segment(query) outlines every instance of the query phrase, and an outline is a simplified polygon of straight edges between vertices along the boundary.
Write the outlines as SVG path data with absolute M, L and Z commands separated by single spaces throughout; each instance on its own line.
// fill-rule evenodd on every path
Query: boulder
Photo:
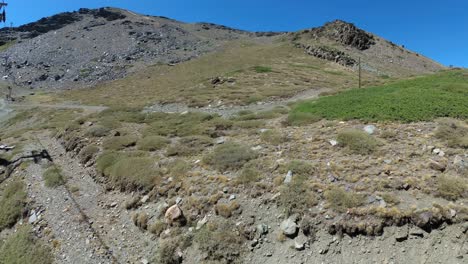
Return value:
M 438 171 L 443 172 L 446 170 L 446 165 L 440 162 L 438 162 L 434 160 L 430 159 L 429 162 L 429 167 L 434 170 Z
M 298 226 L 295 221 L 291 218 L 288 218 L 288 219 L 282 222 L 280 226 L 281 230 L 283 233 L 285 235 L 289 237 L 293 237 L 297 235 L 298 227 Z
M 293 174 L 292 171 L 288 171 L 288 172 L 285 178 L 284 183 L 287 184 L 291 183 Z
M 368 125 L 364 127 L 364 131 L 369 134 L 371 135 L 374 134 L 377 128 L 373 125 Z
M 183 213 L 179 206 L 177 204 L 170 207 L 167 210 L 165 214 L 165 218 L 167 223 L 170 224 L 181 221 L 184 218 Z

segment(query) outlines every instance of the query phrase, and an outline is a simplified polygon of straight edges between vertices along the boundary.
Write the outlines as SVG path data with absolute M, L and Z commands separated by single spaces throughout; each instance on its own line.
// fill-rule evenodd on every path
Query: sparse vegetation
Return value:
M 31 229 L 27 226 L 19 228 L 17 233 L 12 234 L 0 247 L 0 263 L 11 264 L 37 263 L 40 264 L 52 264 L 54 258 L 51 252 L 51 249 L 47 247 L 41 242 L 33 236 Z
M 260 134 L 260 136 L 261 140 L 270 144 L 275 145 L 279 145 L 285 142 L 287 139 L 283 134 L 277 131 L 273 130 L 268 130 Z
M 238 177 L 237 176 L 236 181 L 237 183 L 247 185 L 252 184 L 258 181 L 261 175 L 261 172 L 257 169 L 250 166 L 245 166 L 242 170 Z
M 456 200 L 463 197 L 466 193 L 468 189 L 468 183 L 464 179 L 453 176 L 445 175 L 444 176 L 440 176 L 437 180 L 437 189 L 438 195 L 448 200 Z
M 3 191 L 1 195 L 0 204 L 0 231 L 6 228 L 12 227 L 21 216 L 22 216 L 26 206 L 26 200 L 27 196 L 24 184 L 19 181 L 15 181 L 8 184 Z
M 213 145 L 213 141 L 211 138 L 204 136 L 188 136 L 186 137 L 180 138 L 178 142 L 172 146 L 168 148 L 167 153 L 168 156 L 188 156 L 200 154 L 202 152 L 209 146 Z
M 253 69 L 255 72 L 260 73 L 267 73 L 272 72 L 272 68 L 271 67 L 263 66 L 254 66 Z
M 234 211 L 239 209 L 240 207 L 240 205 L 235 201 L 234 201 L 227 204 L 225 203 L 219 203 L 215 206 L 215 210 L 217 214 L 227 218 L 231 217 Z
M 45 181 L 45 185 L 50 188 L 55 188 L 59 186 L 64 185 L 66 181 L 64 177 L 63 178 L 62 170 L 55 166 L 53 166 L 49 168 L 43 173 L 43 178 Z
M 339 132 L 337 139 L 339 143 L 347 148 L 354 153 L 364 155 L 369 154 L 375 151 L 378 146 L 378 142 L 375 138 L 363 131 L 355 129 L 347 129 Z
M 340 212 L 345 212 L 347 209 L 357 207 L 362 205 L 364 197 L 360 194 L 355 193 L 351 191 L 347 191 L 340 187 L 334 186 L 325 192 L 325 197 L 327 200 L 330 207 Z
M 241 263 L 242 260 L 240 258 L 243 239 L 232 231 L 232 227 L 227 226 L 228 224 L 221 223 L 220 226 L 210 226 L 203 228 L 196 233 L 194 239 L 194 243 L 196 244 L 200 251 L 206 253 L 208 257 L 208 260 L 216 261 L 218 263 Z
M 103 143 L 103 145 L 104 149 L 109 150 L 122 150 L 129 147 L 135 146 L 138 139 L 136 136 L 131 135 L 127 135 L 125 136 L 119 136 L 107 138 Z
M 169 144 L 170 142 L 167 138 L 160 136 L 149 136 L 141 139 L 137 142 L 137 146 L 139 150 L 148 151 L 154 151 L 159 150 L 163 148 Z
M 95 157 L 95 156 L 99 151 L 99 147 L 98 147 L 94 145 L 89 145 L 84 148 L 81 151 L 79 155 L 80 157 L 80 162 L 83 164 L 85 164 Z
M 318 115 L 313 113 L 304 112 L 294 111 L 288 115 L 287 122 L 287 124 L 293 126 L 298 126 L 307 125 L 318 122 L 323 118 Z
M 160 171 L 156 168 L 156 164 L 151 158 L 143 157 L 127 157 L 118 159 L 108 170 L 104 169 L 105 173 L 107 170 L 109 179 L 113 186 L 122 190 L 130 191 L 137 190 L 149 190 L 157 184 L 160 180 Z
M 439 125 L 436 131 L 436 137 L 437 137 L 446 141 L 450 147 L 457 147 L 468 148 L 468 125 L 466 122 L 454 119 L 448 118 L 444 118 L 438 120 Z
M 110 128 L 98 125 L 97 126 L 93 126 L 87 130 L 86 135 L 93 137 L 103 137 L 108 136 L 111 130 Z
M 232 142 L 228 142 L 215 148 L 214 151 L 205 157 L 205 162 L 211 165 L 215 168 L 219 170 L 227 170 L 229 169 L 236 170 L 240 168 L 247 162 L 255 158 L 256 158 L 257 154 L 248 147 L 238 143 Z

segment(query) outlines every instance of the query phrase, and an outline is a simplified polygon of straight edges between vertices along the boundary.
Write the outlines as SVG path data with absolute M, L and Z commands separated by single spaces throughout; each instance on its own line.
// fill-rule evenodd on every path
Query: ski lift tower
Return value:
M 0 21 L 5 23 L 6 21 L 6 7 L 8 4 L 3 0 L 4 1 L 0 2 Z

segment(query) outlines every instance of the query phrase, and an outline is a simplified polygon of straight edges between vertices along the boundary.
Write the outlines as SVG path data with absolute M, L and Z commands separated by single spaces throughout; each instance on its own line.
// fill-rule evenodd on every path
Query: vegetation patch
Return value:
M 126 158 L 119 157 L 113 165 L 104 169 L 104 172 L 107 172 L 110 181 L 113 186 L 122 190 L 127 191 L 141 190 L 150 191 L 160 180 L 160 171 L 156 167 L 156 165 L 153 159 L 146 157 L 124 157 Z M 110 160 L 106 165 L 111 163 Z
M 363 131 L 355 129 L 348 129 L 341 131 L 338 135 L 337 139 L 340 144 L 346 147 L 354 153 L 364 155 L 374 152 L 377 148 L 379 144 L 375 138 Z
M 334 96 L 322 97 L 317 100 L 301 103 L 296 106 L 291 113 L 290 119 L 294 120 L 299 113 L 309 113 L 313 119 L 317 116 L 329 119 L 340 119 L 344 120 L 357 119 L 368 121 L 392 120 L 396 121 L 411 122 L 432 120 L 439 117 L 448 117 L 464 119 L 468 118 L 468 79 L 462 70 L 451 70 L 429 76 L 421 77 L 376 87 L 348 90 Z
M 98 147 L 94 145 L 90 145 L 82 149 L 79 155 L 80 161 L 83 164 L 85 164 L 94 158 L 99 151 L 99 147 Z
M 18 180 L 13 182 L 9 183 L 3 191 L 0 201 L 0 231 L 6 228 L 12 227 L 23 214 L 25 210 L 26 206 L 26 201 L 27 195 L 24 184 Z M 1 261 L 0 261 L 0 263 L 6 263 Z
M 250 166 L 244 166 L 244 167 L 241 172 L 236 179 L 236 182 L 239 184 L 248 185 L 256 182 L 260 179 L 261 175 L 261 172 L 257 169 Z
M 44 264 L 52 264 L 54 258 L 51 252 L 51 249 L 47 247 L 34 237 L 29 226 L 19 228 L 18 232 L 13 234 L 1 245 L 0 250 L 0 263 L 11 264 L 37 263 Z
M 108 138 L 104 140 L 103 145 L 104 149 L 109 150 L 122 150 L 129 147 L 135 146 L 138 139 L 136 136 L 131 135 L 127 135 L 125 136 L 119 136 Z
M 448 200 L 453 200 L 453 201 L 463 197 L 466 193 L 468 189 L 467 188 L 468 183 L 463 179 L 458 177 L 445 175 L 444 176 L 440 176 L 437 180 L 437 189 L 438 195 Z
M 261 133 L 260 137 L 262 141 L 273 145 L 279 145 L 285 142 L 286 142 L 287 138 L 280 132 L 273 130 L 268 130 L 262 133 Z
M 208 226 L 198 231 L 194 237 L 194 242 L 200 251 L 207 254 L 207 259 L 215 262 L 216 263 L 242 263 L 242 260 L 240 259 L 243 240 L 240 236 L 233 232 L 231 227 L 226 223 L 219 226 Z
M 235 170 L 242 168 L 243 165 L 249 161 L 256 158 L 258 155 L 247 146 L 238 143 L 232 142 L 228 142 L 215 148 L 213 152 L 205 157 L 205 163 L 209 164 L 219 170 L 226 170 L 230 169 Z
M 148 151 L 154 151 L 159 150 L 167 146 L 170 142 L 171 141 L 166 138 L 161 136 L 148 136 L 141 139 L 137 142 L 137 146 L 139 150 Z
M 468 125 L 466 122 L 454 119 L 448 118 L 438 119 L 439 124 L 435 136 L 446 141 L 450 147 L 457 147 L 468 148 Z
M 347 209 L 358 207 L 362 205 L 364 201 L 364 196 L 351 191 L 347 191 L 341 187 L 333 186 L 332 188 L 325 192 L 325 198 L 327 199 L 329 206 L 339 212 L 346 212 Z
M 62 174 L 62 170 L 55 166 L 53 166 L 49 168 L 43 173 L 43 178 L 45 181 L 45 185 L 50 188 L 55 188 L 57 187 L 65 184 L 65 180 Z
M 177 136 L 182 137 L 196 135 L 210 135 L 211 131 L 215 130 L 216 125 L 215 116 L 209 114 L 201 113 L 189 113 L 185 114 L 153 114 L 152 118 L 154 121 L 150 123 L 148 128 L 143 131 L 144 136 L 158 135 L 163 136 Z
M 321 116 L 315 113 L 307 112 L 294 111 L 289 114 L 287 119 L 286 122 L 287 125 L 296 126 L 301 126 L 315 123 L 321 120 L 322 118 Z
M 263 66 L 255 66 L 252 68 L 255 72 L 260 73 L 267 73 L 272 72 L 272 68 L 271 67 Z
M 209 146 L 213 145 L 213 140 L 206 136 L 187 136 L 189 137 L 184 137 L 180 139 L 177 143 L 172 146 L 168 148 L 167 153 L 168 156 L 191 156 L 199 154 L 205 150 Z

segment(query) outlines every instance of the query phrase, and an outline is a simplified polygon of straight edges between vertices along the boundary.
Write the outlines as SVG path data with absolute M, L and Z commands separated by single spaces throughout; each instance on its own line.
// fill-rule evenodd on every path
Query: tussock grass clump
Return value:
M 146 230 L 148 227 L 148 214 L 144 212 L 139 212 L 132 215 L 132 220 L 134 224 L 142 230 Z
M 468 125 L 466 122 L 450 118 L 445 118 L 437 120 L 439 124 L 435 136 L 446 141 L 450 147 L 457 147 L 468 148 Z
M 222 217 L 228 218 L 232 216 L 233 212 L 239 209 L 240 207 L 240 205 L 235 201 L 232 202 L 227 204 L 225 203 L 220 203 L 215 206 L 215 212 L 219 215 L 224 216 Z
M 364 155 L 369 154 L 375 151 L 378 146 L 378 142 L 375 138 L 363 131 L 355 129 L 348 129 L 341 131 L 338 135 L 337 139 L 340 144 L 346 147 L 354 153 Z
M 209 135 L 215 125 L 210 122 L 216 117 L 210 114 L 200 113 L 189 113 L 184 115 L 180 114 L 161 114 L 155 115 L 152 119 L 154 120 L 149 125 L 143 132 L 144 136 L 160 135 L 161 136 L 177 136 L 182 137 L 196 135 Z
M 171 141 L 166 138 L 161 136 L 149 136 L 141 139 L 137 142 L 137 146 L 139 150 L 148 151 L 154 151 L 162 149 L 167 146 L 170 142 Z
M 59 186 L 64 185 L 66 181 L 63 176 L 62 174 L 62 170 L 55 166 L 53 166 L 49 168 L 43 173 L 43 178 L 45 181 L 45 185 L 50 188 L 55 188 Z
M 260 179 L 261 173 L 258 169 L 248 166 L 246 167 L 244 167 L 241 172 L 236 179 L 237 184 L 241 184 L 248 185 L 256 182 Z
M 186 175 L 189 171 L 191 169 L 191 165 L 186 161 L 182 159 L 176 159 L 168 164 L 167 169 L 167 173 L 177 181 L 179 179 L 186 176 Z
M 27 195 L 24 184 L 18 180 L 13 182 L 9 183 L 3 191 L 0 202 L 0 231 L 6 228 L 12 227 L 23 214 L 26 206 L 26 201 Z M 3 262 L 0 261 L 0 263 L 5 263 Z
M 0 263 L 11 264 L 37 263 L 44 264 L 52 264 L 54 258 L 52 254 L 50 249 L 34 238 L 30 227 L 21 227 L 17 233 L 13 234 L 1 245 L 0 250 Z
M 99 125 L 95 125 L 97 126 L 93 126 L 87 130 L 86 135 L 92 137 L 103 137 L 108 136 L 111 130 L 110 128 Z
M 313 206 L 317 205 L 318 201 L 318 197 L 314 193 L 310 187 L 304 181 L 296 179 L 289 184 L 280 187 L 280 195 L 278 199 L 278 206 L 284 208 L 286 214 L 291 215 L 296 213 L 301 214 L 303 213 Z
M 196 244 L 200 251 L 206 253 L 208 257 L 208 260 L 214 261 L 216 263 L 243 263 L 240 258 L 243 241 L 242 237 L 238 235 L 234 232 L 232 227 L 227 224 L 222 224 L 221 222 L 220 226 L 206 226 L 197 232 L 194 237 L 194 243 Z
M 167 225 L 164 221 L 158 220 L 157 221 L 150 225 L 148 229 L 151 233 L 157 235 L 155 236 L 160 236 L 160 235 L 167 227 Z
M 256 158 L 258 154 L 253 151 L 247 146 L 238 143 L 232 142 L 228 142 L 215 148 L 213 152 L 206 156 L 205 157 L 204 162 L 208 164 L 219 170 L 229 170 L 227 169 L 235 170 L 239 169 L 246 163 L 251 160 Z
M 260 136 L 261 140 L 267 143 L 269 143 L 273 145 L 279 145 L 285 142 L 286 142 L 287 138 L 280 132 L 273 130 L 268 130 L 260 134 Z
M 136 136 L 130 135 L 126 135 L 124 136 L 119 136 L 108 138 L 103 142 L 103 145 L 104 149 L 109 150 L 122 150 L 129 147 L 135 146 L 138 139 Z
M 128 157 L 119 159 L 110 167 L 104 172 L 108 172 L 109 179 L 113 186 L 122 190 L 127 191 L 141 190 L 150 191 L 160 180 L 160 172 L 156 166 L 155 162 L 151 158 L 143 157 Z
M 83 165 L 84 164 L 86 163 L 95 157 L 95 156 L 99 151 L 99 147 L 92 145 L 90 145 L 81 150 L 81 151 L 79 155 L 80 161 Z
M 329 206 L 339 212 L 344 212 L 348 209 L 358 207 L 362 205 L 364 201 L 364 196 L 350 191 L 349 192 L 340 187 L 335 186 L 325 192 L 325 198 L 327 199 Z
M 309 178 L 311 176 L 317 173 L 318 171 L 317 167 L 313 164 L 306 161 L 300 160 L 293 160 L 288 163 L 281 171 L 283 172 L 281 173 L 286 173 L 290 170 L 292 172 L 294 176 L 293 178 L 297 180 L 305 180 Z
M 317 122 L 321 120 L 323 118 L 318 115 L 313 113 L 292 111 L 288 116 L 287 121 L 286 119 L 286 124 L 292 126 L 300 126 L 312 124 Z
M 164 240 L 162 240 L 155 255 L 154 260 L 153 258 L 154 263 L 161 264 L 180 264 L 183 260 L 181 256 L 179 256 L 178 252 L 181 251 L 181 252 L 190 246 L 192 242 L 190 236 L 179 235 L 179 236 L 171 238 Z
M 438 195 L 448 200 L 452 200 L 454 201 L 460 198 L 464 197 L 468 189 L 468 183 L 463 179 L 458 177 L 445 175 L 440 177 L 437 180 L 437 189 Z
M 197 155 L 204 151 L 209 146 L 213 145 L 213 140 L 206 136 L 190 136 L 179 139 L 179 142 L 168 148 L 167 153 L 168 156 L 188 156 Z

